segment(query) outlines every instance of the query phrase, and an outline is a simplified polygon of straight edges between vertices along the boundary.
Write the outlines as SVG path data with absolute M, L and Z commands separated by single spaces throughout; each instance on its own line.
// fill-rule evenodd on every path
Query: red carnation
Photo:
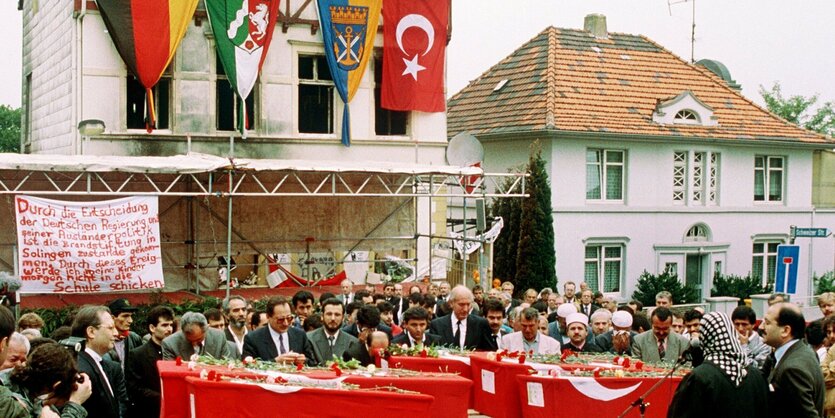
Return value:
M 211 370 L 208 373 L 207 378 L 210 382 L 211 381 L 217 380 L 217 373 L 215 370 Z
M 628 358 L 624 358 L 622 366 L 628 369 L 630 365 L 630 359 Z
M 640 370 L 639 371 L 643 369 L 644 364 L 642 361 L 638 360 L 639 361 L 636 361 L 634 365 L 636 370 Z
M 600 369 L 595 369 L 593 373 L 593 374 L 595 378 L 599 378 L 601 373 Z
M 182 362 L 182 357 L 178 356 L 175 359 L 175 363 L 177 366 L 181 366 L 183 361 Z
M 526 360 L 526 356 L 523 352 L 518 358 L 519 364 L 524 364 Z
M 425 348 L 419 352 L 419 356 L 422 358 L 426 358 L 428 355 L 427 351 Z

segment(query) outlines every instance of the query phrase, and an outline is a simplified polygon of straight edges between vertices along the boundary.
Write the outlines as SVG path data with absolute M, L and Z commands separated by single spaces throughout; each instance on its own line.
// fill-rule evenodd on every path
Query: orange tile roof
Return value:
M 772 140 L 832 145 L 835 141 L 787 122 L 755 104 L 730 87 L 719 77 L 704 67 L 689 63 L 645 37 L 627 34 L 609 33 L 608 39 L 597 39 L 586 31 L 549 27 L 473 81 L 448 101 L 447 123 L 449 136 L 465 131 L 475 134 L 536 131 L 597 132 L 651 136 L 674 136 L 742 140 Z M 688 89 L 700 100 L 714 110 L 718 126 L 664 125 L 653 122 L 652 116 L 658 102 L 672 98 Z M 493 91 L 501 80 L 508 80 L 500 90 Z

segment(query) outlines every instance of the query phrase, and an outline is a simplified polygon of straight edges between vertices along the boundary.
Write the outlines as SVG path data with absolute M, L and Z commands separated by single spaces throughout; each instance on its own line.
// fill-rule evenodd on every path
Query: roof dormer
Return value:
M 687 125 L 710 126 L 717 126 L 718 122 L 713 114 L 713 109 L 699 100 L 691 91 L 687 90 L 677 96 L 667 101 L 659 101 L 653 114 L 653 122 L 664 125 Z

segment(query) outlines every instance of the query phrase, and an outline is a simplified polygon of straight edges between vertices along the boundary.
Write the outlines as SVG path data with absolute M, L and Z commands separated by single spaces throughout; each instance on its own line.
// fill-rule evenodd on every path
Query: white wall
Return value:
M 555 225 L 556 272 L 560 281 L 583 281 L 585 240 L 591 238 L 626 239 L 623 270 L 627 285 L 620 295 L 623 300 L 630 297 L 640 274 L 645 270 L 656 274 L 662 271 L 666 262 L 678 262 L 679 276 L 684 274 L 686 253 L 709 253 L 707 268 L 712 271 L 713 261 L 722 261 L 724 274 L 747 275 L 752 268 L 753 237 L 787 237 L 791 225 L 835 228 L 835 210 L 813 212 L 811 204 L 812 174 L 812 151 L 789 148 L 688 144 L 684 141 L 674 144 L 611 141 L 604 138 L 597 140 L 582 140 L 557 137 L 551 143 L 549 169 Z M 693 205 L 672 205 L 673 151 L 716 151 L 721 154 L 719 176 L 719 203 L 715 206 Z M 623 202 L 587 203 L 585 197 L 585 154 L 587 147 L 626 150 L 626 188 Z M 776 155 L 786 157 L 786 183 L 783 203 L 754 203 L 754 155 Z M 835 241 L 828 239 L 798 239 L 797 244 L 801 245 L 801 265 L 798 294 L 804 295 L 812 291 L 809 277 L 835 269 Z M 498 173 L 527 160 L 530 139 L 485 140 L 485 171 Z M 712 239 L 707 248 L 699 249 L 699 244 L 683 244 L 687 229 L 698 223 L 704 223 L 712 231 Z

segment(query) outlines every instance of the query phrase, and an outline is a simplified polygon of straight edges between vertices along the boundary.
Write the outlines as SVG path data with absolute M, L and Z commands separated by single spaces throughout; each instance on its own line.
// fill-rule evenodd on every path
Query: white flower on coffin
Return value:
M 190 371 L 195 369 L 197 364 L 195 361 L 190 361 L 188 364 L 188 370 L 190 370 Z

